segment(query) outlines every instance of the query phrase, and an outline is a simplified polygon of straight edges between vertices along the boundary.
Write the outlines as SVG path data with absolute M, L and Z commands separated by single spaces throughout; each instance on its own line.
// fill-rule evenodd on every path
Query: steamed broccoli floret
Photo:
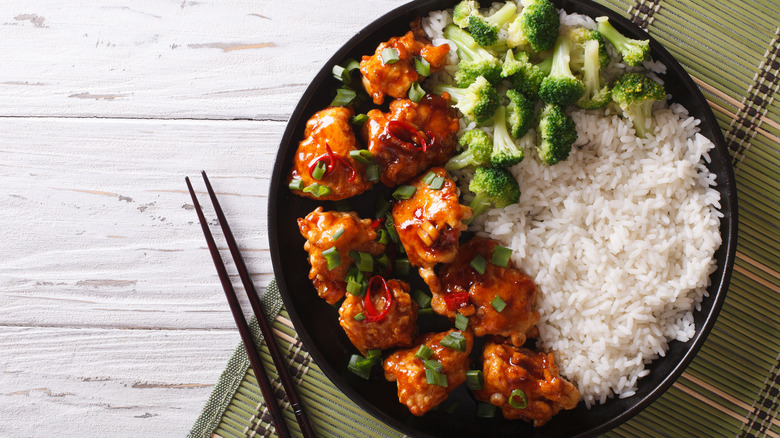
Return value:
M 460 169 L 467 166 L 480 166 L 489 164 L 493 146 L 491 138 L 486 132 L 479 129 L 473 129 L 465 132 L 459 139 L 459 144 L 466 149 L 459 154 L 451 158 L 445 165 L 445 169 L 449 171 Z
M 569 38 L 564 35 L 557 38 L 554 49 L 550 74 L 542 80 L 539 90 L 539 97 L 546 103 L 565 106 L 573 103 L 579 99 L 584 93 L 584 84 L 572 74 L 569 64 L 571 44 Z
M 610 92 L 609 88 L 604 82 L 600 74 L 599 47 L 598 41 L 594 40 L 589 40 L 584 43 L 584 62 L 582 70 L 585 91 L 582 97 L 574 103 L 579 107 L 585 109 L 594 109 L 604 107 L 610 100 Z
M 573 144 L 577 138 L 576 126 L 572 118 L 566 115 L 564 108 L 557 105 L 547 104 L 542 110 L 540 114 L 537 130 L 537 152 L 542 163 L 548 165 L 553 165 L 559 162 L 567 159 Z
M 524 95 L 514 90 L 507 90 L 506 95 L 510 101 L 507 107 L 507 120 L 509 124 L 509 131 L 513 138 L 518 139 L 522 137 L 528 132 L 534 121 L 534 101 L 528 98 Z
M 445 92 L 449 93 L 453 102 L 463 115 L 479 124 L 486 122 L 492 117 L 499 105 L 499 98 L 496 89 L 483 77 L 478 77 L 473 83 L 466 88 L 458 88 L 453 86 L 442 84 L 435 87 L 434 91 L 438 94 Z
M 484 48 L 478 45 L 469 33 L 461 29 L 454 25 L 448 25 L 444 31 L 444 37 L 452 41 L 456 44 L 459 58 L 458 71 L 455 77 L 456 83 L 461 87 L 466 87 L 476 80 L 478 76 L 482 76 L 492 83 L 497 83 L 500 79 L 500 74 L 502 66 L 501 61 Z
M 618 31 L 612 26 L 607 17 L 598 17 L 596 20 L 598 24 L 598 30 L 602 35 L 606 39 L 610 42 L 621 55 L 626 64 L 630 66 L 638 66 L 644 61 L 650 59 L 650 49 L 648 40 L 642 40 L 632 39 L 625 36 Z
M 571 28 L 567 33 L 572 45 L 570 56 L 570 65 L 573 70 L 578 71 L 583 70 L 585 51 L 585 44 L 589 41 L 596 41 L 598 45 L 597 56 L 601 68 L 607 67 L 611 59 L 606 48 L 603 37 L 598 31 L 579 27 L 576 28 Z
M 537 52 L 552 49 L 559 32 L 560 17 L 558 12 L 554 5 L 548 0 L 523 0 L 524 8 L 514 21 L 510 25 L 508 29 L 509 34 L 507 42 L 510 47 L 529 47 Z
M 478 13 L 479 9 L 479 2 L 472 0 L 463 0 L 454 7 L 453 12 L 453 20 L 454 24 L 461 28 L 465 28 L 468 27 L 469 21 L 469 17 L 473 14 Z
M 661 101 L 666 99 L 666 93 L 664 87 L 648 77 L 640 73 L 632 73 L 625 74 L 616 80 L 612 89 L 612 100 L 619 106 L 622 111 L 624 116 L 630 119 L 636 131 L 637 136 L 644 138 L 651 131 L 652 115 L 652 106 L 655 101 Z
M 491 204 L 498 208 L 503 208 L 507 206 L 518 202 L 521 194 L 518 182 L 508 170 L 501 168 L 479 167 L 475 170 L 475 174 L 469 185 L 469 190 L 476 194 L 470 205 L 474 213 L 474 217 L 481 215 Z
M 516 144 L 508 131 L 507 126 L 506 107 L 500 106 L 496 111 L 494 117 L 493 147 L 490 159 L 492 165 L 498 167 L 510 167 L 522 161 L 524 157 L 524 150 Z
M 544 65 L 535 65 L 530 62 L 530 57 L 528 53 L 520 51 L 515 55 L 508 49 L 503 66 L 501 76 L 512 79 L 513 84 L 513 88 L 531 98 L 537 98 L 539 87 L 542 81 L 549 73 L 550 61 L 545 61 L 547 72 Z
M 514 18 L 517 8 L 515 4 L 508 1 L 505 5 L 493 14 L 487 17 L 483 17 L 477 12 L 472 14 L 468 20 L 468 29 L 472 36 L 479 45 L 486 46 L 496 44 L 498 40 L 498 33 L 501 27 Z

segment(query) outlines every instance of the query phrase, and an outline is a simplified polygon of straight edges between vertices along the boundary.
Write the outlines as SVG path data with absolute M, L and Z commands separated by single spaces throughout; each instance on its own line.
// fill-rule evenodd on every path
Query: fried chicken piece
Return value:
M 405 99 L 397 99 L 390 103 L 390 111 L 386 114 L 377 109 L 372 110 L 367 113 L 369 119 L 363 128 L 362 133 L 365 142 L 382 170 L 381 181 L 390 187 L 405 183 L 432 166 L 445 163 L 451 157 L 456 145 L 456 134 L 459 128 L 458 118 L 450 103 L 450 99 L 427 93 L 418 103 Z
M 559 371 L 554 359 L 554 353 L 538 352 L 523 348 L 519 348 L 503 343 L 499 337 L 488 341 L 483 352 L 483 370 L 484 382 L 483 389 L 474 392 L 476 399 L 499 406 L 505 419 L 521 419 L 528 422 L 533 421 L 535 426 L 542 426 L 562 409 L 573 409 L 580 402 L 580 394 L 574 385 L 559 375 Z M 515 408 L 508 401 L 514 389 L 522 390 L 527 400 L 527 406 L 522 409 Z M 522 407 L 522 397 L 516 397 L 512 400 Z
M 415 340 L 415 344 L 412 348 L 396 351 L 386 358 L 383 365 L 387 381 L 397 381 L 399 401 L 407 406 L 413 415 L 420 416 L 447 399 L 449 393 L 465 381 L 470 362 L 469 355 L 473 346 L 473 334 L 469 331 L 463 332 L 453 329 L 446 332 L 438 333 L 429 333 L 422 335 Z M 414 357 L 421 344 L 428 346 L 433 352 L 429 359 L 442 363 L 442 374 L 446 375 L 447 387 L 427 383 L 426 376 L 426 369 L 422 360 Z M 465 351 L 462 352 L 451 348 L 442 346 L 439 342 L 450 333 L 462 333 L 465 339 Z
M 461 247 L 454 262 L 440 268 L 438 275 L 440 288 L 432 287 L 432 306 L 433 310 L 454 320 L 457 312 L 469 317 L 469 324 L 477 337 L 491 334 L 509 337 L 514 345 L 522 346 L 528 337 L 537 336 L 536 324 L 539 320 L 539 313 L 534 308 L 537 296 L 537 289 L 532 279 L 513 267 L 511 263 L 505 268 L 491 263 L 493 249 L 499 242 L 477 236 Z M 485 270 L 482 275 L 469 264 L 479 254 L 488 262 Z M 506 305 L 500 312 L 493 306 L 497 296 Z
M 354 260 L 348 255 L 351 250 L 366 252 L 376 256 L 385 252 L 385 245 L 376 241 L 377 233 L 372 227 L 372 219 L 360 219 L 355 212 L 323 212 L 322 207 L 318 207 L 304 218 L 298 218 L 298 225 L 302 235 L 306 240 L 304 248 L 309 254 L 308 260 L 311 265 L 309 276 L 318 292 L 319 296 L 326 300 L 330 305 L 334 304 L 346 294 L 345 273 Z M 327 260 L 321 253 L 333 247 L 337 249 L 341 264 L 329 270 Z M 334 237 L 339 230 L 343 230 L 342 234 L 334 241 Z
M 395 228 L 411 264 L 420 268 L 420 274 L 427 283 L 437 280 L 432 268 L 438 263 L 449 263 L 455 259 L 458 249 L 458 240 L 461 232 L 468 227 L 461 222 L 472 217 L 472 209 L 459 203 L 459 192 L 455 183 L 449 178 L 445 169 L 437 166 L 429 171 L 444 180 L 440 189 L 434 189 L 425 181 L 428 173 L 409 183 L 417 189 L 410 199 L 397 201 L 392 210 L 392 215 Z
M 417 303 L 412 300 L 409 294 L 410 287 L 407 283 L 396 280 L 387 281 L 376 275 L 369 282 L 369 289 L 363 297 L 347 294 L 345 300 L 339 310 L 339 321 L 353 345 L 365 356 L 370 349 L 385 349 L 396 346 L 405 347 L 411 346 L 417 329 Z M 365 297 L 370 299 L 377 314 L 384 316 L 379 319 L 370 317 L 372 311 L 365 306 Z M 362 314 L 364 319 L 357 321 L 354 316 Z M 383 291 L 385 284 L 388 291 Z M 388 303 L 387 297 L 391 297 Z
M 350 151 L 359 149 L 356 140 L 350 120 L 354 113 L 350 107 L 329 107 L 314 114 L 307 122 L 303 140 L 299 144 L 294 159 L 293 167 L 288 178 L 288 183 L 294 179 L 302 179 L 305 188 L 315 183 L 326 188 L 331 192 L 320 196 L 301 190 L 292 190 L 298 195 L 319 200 L 340 200 L 357 195 L 371 188 L 373 184 L 366 180 L 364 165 L 349 156 Z M 320 181 L 314 178 L 311 173 L 318 161 L 327 165 L 327 169 Z
M 406 97 L 409 89 L 413 83 L 426 78 L 417 73 L 415 66 L 415 56 L 419 56 L 429 62 L 431 73 L 442 69 L 446 62 L 449 47 L 446 43 L 439 46 L 433 46 L 420 38 L 416 38 L 414 32 L 410 31 L 403 36 L 391 38 L 387 41 L 380 44 L 372 56 L 363 56 L 360 66 L 363 85 L 375 104 L 383 104 L 385 95 L 397 98 Z M 386 63 L 382 54 L 385 49 L 394 49 L 398 59 L 394 62 Z

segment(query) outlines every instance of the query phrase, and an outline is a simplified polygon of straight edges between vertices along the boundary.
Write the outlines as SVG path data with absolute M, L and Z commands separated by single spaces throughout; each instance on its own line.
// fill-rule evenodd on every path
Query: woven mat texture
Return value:
M 737 180 L 739 211 L 739 242 L 731 285 L 717 323 L 695 359 L 674 386 L 643 412 L 604 436 L 611 437 L 780 437 L 778 402 L 780 395 L 780 164 L 780 105 L 775 98 L 780 88 L 780 0 L 763 0 L 732 2 L 720 0 L 601 0 L 597 2 L 618 11 L 646 30 L 675 56 L 702 90 L 713 109 L 731 152 Z M 286 351 L 302 398 L 319 437 L 401 437 L 400 433 L 370 417 L 335 388 L 307 354 L 283 308 L 277 287 L 272 281 L 263 297 L 266 313 L 271 316 L 282 350 Z M 190 434 L 191 438 L 272 436 L 272 425 L 242 345 L 238 346 Z M 292 412 L 282 399 L 286 417 L 295 435 L 300 437 Z M 264 344 L 261 356 L 273 371 L 272 361 Z M 253 320 L 254 333 L 260 334 Z

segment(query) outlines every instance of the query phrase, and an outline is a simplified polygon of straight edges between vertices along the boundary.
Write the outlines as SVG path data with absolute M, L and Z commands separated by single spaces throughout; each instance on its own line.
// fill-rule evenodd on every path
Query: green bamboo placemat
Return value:
M 637 416 L 604 436 L 609 437 L 780 437 L 778 403 L 780 396 L 780 141 L 780 106 L 775 99 L 780 87 L 780 5 L 777 0 L 731 2 L 720 0 L 599 0 L 603 4 L 619 12 L 643 28 L 666 47 L 688 71 L 710 102 L 731 152 L 736 175 L 739 204 L 739 242 L 734 272 L 727 297 L 714 328 L 697 356 L 673 387 Z M 282 305 L 277 287 L 272 281 L 262 298 L 267 314 L 272 317 L 282 350 L 286 350 L 298 387 L 319 437 L 401 437 L 400 433 L 370 417 L 335 388 L 303 348 Z M 189 437 L 248 437 L 272 435 L 270 420 L 242 345 L 237 347 Z M 294 417 L 287 404 L 285 416 L 297 434 Z M 262 346 L 262 357 L 273 371 L 267 349 Z

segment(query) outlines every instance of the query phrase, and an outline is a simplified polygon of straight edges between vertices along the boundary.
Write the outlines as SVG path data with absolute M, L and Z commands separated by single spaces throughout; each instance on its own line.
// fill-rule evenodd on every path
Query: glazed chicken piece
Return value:
M 364 297 L 347 294 L 345 300 L 339 310 L 339 321 L 353 345 L 365 356 L 370 349 L 385 349 L 396 346 L 405 347 L 412 345 L 417 328 L 417 303 L 412 300 L 409 294 L 410 287 L 407 283 L 396 280 L 385 281 L 382 277 L 377 275 L 370 279 L 368 289 Z M 362 315 L 359 321 L 354 318 L 358 315 Z M 366 299 L 372 302 L 367 306 Z
M 403 36 L 391 38 L 386 42 L 380 44 L 372 56 L 363 56 L 360 66 L 363 85 L 375 104 L 383 104 L 385 95 L 397 98 L 406 97 L 409 89 L 414 82 L 425 78 L 418 74 L 415 67 L 415 56 L 421 57 L 429 62 L 431 73 L 440 70 L 445 65 L 449 48 L 447 44 L 433 46 L 415 36 L 414 32 L 410 31 Z M 394 63 L 390 58 L 393 51 L 396 59 Z
M 457 312 L 469 318 L 469 326 L 472 327 L 476 336 L 497 335 L 509 337 L 513 345 L 522 346 L 528 337 L 536 337 L 538 332 L 535 326 L 539 319 L 539 314 L 534 308 L 537 296 L 537 289 L 532 279 L 512 267 L 511 263 L 505 268 L 491 263 L 493 249 L 499 242 L 481 237 L 476 237 L 461 246 L 456 258 L 452 263 L 441 267 L 438 274 L 440 288 L 431 288 L 433 296 L 431 305 L 435 312 L 446 316 L 454 320 Z M 479 253 L 488 263 L 482 275 L 469 264 Z M 496 309 L 503 305 L 501 311 Z
M 580 394 L 574 385 L 560 376 L 553 353 L 538 352 L 506 344 L 498 337 L 487 342 L 483 352 L 483 370 L 484 382 L 483 389 L 474 392 L 476 399 L 499 406 L 505 419 L 521 419 L 528 422 L 533 421 L 535 426 L 542 426 L 562 409 L 573 409 L 580 402 Z M 527 400 L 526 406 L 520 409 L 525 404 L 521 394 L 516 395 L 512 401 L 517 407 L 510 405 L 510 397 L 515 389 L 522 390 Z
M 352 108 L 342 107 L 329 107 L 314 114 L 307 122 L 303 140 L 299 144 L 294 159 L 293 167 L 288 178 L 288 183 L 294 179 L 300 179 L 303 183 L 301 190 L 292 190 L 298 195 L 320 200 L 340 200 L 357 195 L 371 188 L 373 184 L 365 179 L 365 166 L 349 156 L 350 151 L 357 150 L 357 142 L 350 121 L 354 114 Z M 318 180 L 313 177 L 317 163 L 325 168 L 325 174 Z M 312 193 L 303 189 L 314 184 L 322 186 L 323 193 Z
M 381 182 L 390 187 L 405 183 L 432 166 L 445 163 L 451 157 L 456 145 L 456 134 L 459 128 L 458 118 L 451 106 L 449 99 L 427 93 L 418 103 L 405 99 L 397 99 L 390 103 L 390 112 L 384 113 L 377 109 L 372 110 L 367 113 L 369 119 L 363 128 L 362 135 L 370 151 L 381 168 Z
M 449 178 L 445 169 L 440 167 L 436 167 L 409 183 L 417 189 L 410 199 L 397 201 L 392 210 L 392 215 L 395 228 L 411 264 L 420 268 L 420 274 L 427 283 L 437 280 L 432 268 L 438 263 L 449 263 L 455 259 L 458 249 L 458 240 L 461 232 L 468 227 L 461 222 L 473 216 L 471 208 L 459 204 L 458 189 L 455 183 Z M 433 173 L 440 180 L 434 180 L 428 173 Z M 441 181 L 441 188 L 437 189 L 433 187 Z
M 330 305 L 334 304 L 346 294 L 345 274 L 354 260 L 348 255 L 351 250 L 369 253 L 373 255 L 382 254 L 385 250 L 385 245 L 376 241 L 377 233 L 372 227 L 372 219 L 361 219 L 353 212 L 323 212 L 322 207 L 318 207 L 304 218 L 299 218 L 298 223 L 301 233 L 306 240 L 304 248 L 309 254 L 309 262 L 311 266 L 309 276 L 318 292 L 319 296 L 326 300 Z M 321 253 L 335 247 L 339 257 L 340 265 L 329 270 L 327 258 Z M 341 234 L 334 240 L 337 233 Z
M 469 356 L 473 346 L 473 334 L 469 331 L 463 332 L 454 329 L 441 333 L 430 333 L 422 335 L 415 340 L 415 344 L 412 348 L 396 351 L 386 358 L 383 365 L 385 377 L 388 381 L 397 381 L 399 401 L 407 406 L 413 415 L 420 416 L 447 399 L 449 393 L 463 383 L 466 379 L 466 372 L 469 368 L 470 361 Z M 429 359 L 440 362 L 442 366 L 441 374 L 446 376 L 446 387 L 427 383 L 426 376 L 426 369 L 422 360 L 414 356 L 421 345 L 425 345 L 434 351 Z M 465 339 L 465 351 L 460 351 L 440 345 L 441 340 L 450 333 L 461 333 Z

